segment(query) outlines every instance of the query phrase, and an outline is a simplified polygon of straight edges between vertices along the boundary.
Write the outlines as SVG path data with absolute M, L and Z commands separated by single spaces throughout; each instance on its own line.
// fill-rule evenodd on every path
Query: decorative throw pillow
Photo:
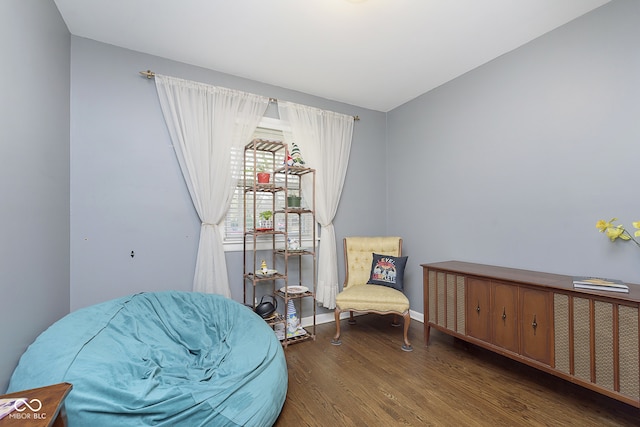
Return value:
M 366 283 L 391 287 L 398 290 L 403 291 L 403 279 L 405 267 L 408 257 L 397 257 L 373 253 L 373 258 L 369 281 Z

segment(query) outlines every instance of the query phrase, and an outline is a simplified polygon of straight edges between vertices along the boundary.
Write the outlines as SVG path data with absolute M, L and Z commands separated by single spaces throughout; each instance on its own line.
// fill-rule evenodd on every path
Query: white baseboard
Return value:
M 415 320 L 419 322 L 424 323 L 424 314 L 411 310 L 410 311 L 410 315 L 411 319 Z

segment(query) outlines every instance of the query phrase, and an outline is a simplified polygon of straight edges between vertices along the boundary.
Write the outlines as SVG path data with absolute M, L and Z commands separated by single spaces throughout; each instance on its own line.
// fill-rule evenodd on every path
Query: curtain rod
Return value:
M 145 71 L 141 71 L 138 73 L 147 78 L 147 79 L 151 79 L 155 77 L 155 72 L 151 71 L 152 70 L 149 70 Z M 269 98 L 269 102 L 272 103 L 277 103 L 279 99 L 275 98 Z M 358 115 L 354 115 L 356 116 L 353 116 L 354 120 L 355 121 L 359 121 L 360 119 Z

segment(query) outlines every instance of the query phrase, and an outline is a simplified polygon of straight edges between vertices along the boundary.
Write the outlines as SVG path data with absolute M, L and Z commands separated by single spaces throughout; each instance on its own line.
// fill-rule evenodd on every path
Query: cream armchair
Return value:
M 335 345 L 341 345 L 340 313 L 350 311 L 349 324 L 355 324 L 354 312 L 367 313 L 374 313 L 383 315 L 394 314 L 393 326 L 399 326 L 398 316 L 402 316 L 404 320 L 404 342 L 401 348 L 405 351 L 412 351 L 412 347 L 407 337 L 410 321 L 409 310 L 410 306 L 408 298 L 399 290 L 381 285 L 367 284 L 371 271 L 373 253 L 398 257 L 401 256 L 402 246 L 402 239 L 398 237 L 346 237 L 344 241 L 345 269 L 346 275 L 343 290 L 337 295 L 335 313 L 336 333 L 331 342 Z

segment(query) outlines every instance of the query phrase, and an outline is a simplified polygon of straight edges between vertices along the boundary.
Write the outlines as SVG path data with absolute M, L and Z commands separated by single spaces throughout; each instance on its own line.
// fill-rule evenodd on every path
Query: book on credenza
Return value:
M 623 282 L 619 280 L 584 276 L 577 276 L 573 278 L 574 288 L 592 290 L 628 293 L 630 288 Z

